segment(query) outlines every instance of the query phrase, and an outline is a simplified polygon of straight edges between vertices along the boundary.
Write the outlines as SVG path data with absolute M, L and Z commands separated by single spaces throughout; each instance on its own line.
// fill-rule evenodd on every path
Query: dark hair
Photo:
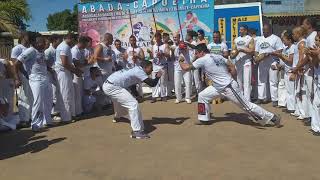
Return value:
M 75 39 L 76 35 L 75 37 L 75 34 L 68 32 L 70 33 L 67 33 L 64 37 L 64 39 Z
M 78 40 L 79 43 L 84 44 L 89 43 L 89 38 L 88 40 L 87 36 L 80 36 Z
M 255 29 L 251 28 L 247 31 L 251 34 L 255 34 L 256 36 L 257 30 Z
M 197 31 L 197 32 L 203 36 L 205 35 L 205 34 L 204 30 L 200 29 Z
M 272 29 L 272 27 L 270 23 L 264 23 L 263 26 L 267 26 L 271 31 Z
M 129 39 L 134 38 L 136 39 L 137 38 L 133 35 L 132 34 L 129 38 Z
M 117 42 L 121 44 L 121 41 L 118 39 L 117 38 L 114 42 L 114 44 Z
M 221 34 L 220 31 L 214 31 L 213 34 L 219 34 L 220 35 Z
M 44 38 L 41 34 L 34 32 L 28 32 L 29 39 L 30 43 L 32 46 L 36 47 L 37 42 L 40 40 L 44 40 Z
M 305 21 L 313 27 L 311 28 L 316 28 L 317 24 L 317 22 L 315 18 L 311 17 L 307 17 L 306 19 L 305 17 Z
M 152 62 L 150 61 L 149 61 L 143 60 L 145 61 L 141 61 L 140 64 L 141 67 L 144 68 L 151 66 L 152 66 Z
M 88 42 L 92 42 L 92 38 L 88 36 L 85 37 L 88 39 Z
M 242 24 L 241 26 L 240 24 L 240 29 L 242 27 L 243 28 L 247 30 L 248 30 L 248 26 L 246 24 Z
M 155 33 L 155 37 L 162 37 L 161 31 L 160 33 L 159 31 Z
M 189 11 L 185 14 L 191 14 L 192 15 L 193 14 L 192 11 Z
M 293 34 L 291 30 L 289 30 L 285 31 L 282 35 L 282 37 L 285 37 L 293 43 L 294 43 Z
M 52 43 L 60 39 L 60 36 L 56 34 L 52 34 L 54 35 L 51 35 L 48 39 L 50 43 Z
M 192 38 L 198 35 L 197 34 L 196 32 L 192 30 L 188 30 L 187 33 L 187 35 L 191 36 Z
M 100 69 L 97 67 L 90 67 L 90 74 L 98 70 Z
M 168 33 L 164 33 L 161 35 L 165 36 L 169 36 L 169 34 Z

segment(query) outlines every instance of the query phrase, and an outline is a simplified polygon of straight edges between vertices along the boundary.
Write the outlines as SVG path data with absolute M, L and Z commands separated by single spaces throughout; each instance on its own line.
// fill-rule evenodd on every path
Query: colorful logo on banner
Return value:
M 170 34 L 177 32 L 180 32 L 178 14 L 179 11 L 182 32 L 185 35 L 188 30 L 192 30 L 196 31 L 202 28 L 208 36 L 212 34 L 214 18 L 214 5 L 212 0 L 130 0 L 110 0 L 108 1 L 85 3 L 79 4 L 79 34 L 89 35 L 94 41 L 93 45 L 96 45 L 102 38 L 103 34 L 108 33 L 113 34 L 114 38 L 122 41 L 124 47 L 128 47 L 129 37 L 133 34 L 137 39 L 138 46 L 143 47 L 151 47 L 151 41 L 156 30 Z M 177 13 L 177 7 L 179 8 Z

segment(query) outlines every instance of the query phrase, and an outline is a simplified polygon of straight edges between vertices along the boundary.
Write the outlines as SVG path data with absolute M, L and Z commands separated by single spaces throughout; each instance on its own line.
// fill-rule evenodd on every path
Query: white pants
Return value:
M 284 78 L 285 82 L 286 96 L 286 104 L 287 110 L 293 111 L 294 109 L 295 111 L 295 95 L 294 91 L 295 93 L 294 86 L 294 81 L 290 81 L 289 79 L 290 77 L 290 73 L 285 73 Z
M 144 127 L 141 112 L 140 110 L 138 101 L 125 89 L 121 87 L 113 85 L 108 83 L 104 83 L 103 88 L 104 93 L 111 98 L 114 105 L 115 117 L 115 118 L 127 116 L 125 115 L 129 114 L 129 118 L 131 122 L 131 126 L 133 131 L 143 131 Z
M 168 91 L 167 89 L 168 93 L 168 96 L 171 96 L 172 94 L 171 92 L 175 87 L 174 72 L 175 74 L 174 65 L 174 61 L 168 61 Z
M 29 80 L 27 79 L 20 73 L 19 75 L 22 82 L 22 84 L 19 88 L 18 99 L 18 108 L 20 119 L 20 121 L 25 122 L 29 121 L 31 118 L 32 105 L 33 101 L 32 92 L 29 84 Z
M 252 98 L 254 99 L 258 99 L 258 64 L 254 64 L 250 65 L 252 66 L 252 76 L 254 80 L 254 83 L 252 85 Z
M 162 69 L 155 71 L 152 72 L 152 78 L 155 78 L 158 71 L 162 71 L 162 75 L 156 86 L 152 88 L 152 98 L 165 97 L 169 96 L 168 95 L 168 84 L 167 69 L 168 68 L 164 67 Z
M 280 76 L 278 86 L 278 105 L 284 107 L 286 106 L 287 96 L 286 83 L 285 84 L 286 80 L 285 82 L 284 72 L 282 71 L 279 72 Z
M 74 117 L 75 115 L 75 107 L 74 94 L 73 79 L 73 75 L 67 70 L 63 71 L 59 71 L 57 72 L 57 76 L 59 84 L 60 92 L 59 96 L 61 95 L 63 102 L 62 107 L 60 109 L 60 115 L 62 119 L 62 121 L 71 121 L 73 115 Z
M 31 126 L 35 125 L 38 127 L 42 127 L 47 124 L 52 122 L 51 121 L 51 109 L 47 108 L 48 106 L 52 105 L 52 102 L 48 101 L 47 96 L 48 91 L 49 87 L 49 82 L 46 78 L 46 80 L 36 80 L 38 81 L 33 80 L 29 80 L 32 91 L 34 101 L 32 107 L 32 117 Z
M 311 129 L 316 132 L 320 132 L 320 82 L 317 76 L 316 77 L 314 87 L 314 94 L 313 107 L 311 119 Z
M 184 81 L 185 87 L 185 99 L 191 99 L 192 83 L 192 81 L 191 72 L 189 71 L 175 70 L 174 75 L 175 89 L 175 93 L 177 100 L 181 101 L 182 99 L 181 86 L 182 88 L 182 80 Z
M 62 97 L 60 93 L 60 88 L 59 84 L 57 80 L 57 74 L 55 71 L 53 75 L 51 72 L 48 72 L 48 75 L 49 81 L 51 84 L 52 98 L 53 102 L 52 113 L 58 113 L 60 108 L 59 107 L 63 106 L 63 102 Z
M 296 109 L 297 107 L 296 112 L 303 118 L 307 118 L 311 117 L 311 109 L 312 111 L 311 102 L 310 95 L 311 95 L 310 91 L 312 87 L 312 77 L 305 75 L 304 75 L 301 77 L 300 75 L 296 82 L 296 104 L 297 102 Z M 302 99 L 298 98 L 301 96 L 299 96 L 301 93 Z M 311 79 L 311 83 L 310 85 L 310 81 Z M 302 87 L 300 87 L 301 85 L 302 83 Z
M 237 75 L 237 81 L 240 87 L 240 89 L 243 93 L 244 98 L 246 98 L 246 100 L 251 101 L 251 89 L 252 91 L 251 82 L 251 76 L 252 71 L 251 62 L 245 62 L 245 60 L 240 60 L 236 63 Z
M 268 90 L 269 92 L 270 90 L 271 100 L 274 101 L 278 101 L 278 70 L 272 70 L 271 68 L 271 64 L 275 64 L 277 63 L 267 62 L 268 60 L 264 61 L 263 61 L 259 64 L 258 71 L 258 99 L 263 100 L 267 99 Z M 269 90 L 267 89 L 268 85 L 269 82 Z
M 194 84 L 196 88 L 197 93 L 200 93 L 201 92 L 203 87 L 202 86 L 201 76 L 200 71 L 199 69 L 196 69 L 192 71 L 193 76 Z
M 210 121 L 210 114 L 211 110 L 210 101 L 217 98 L 221 97 L 225 97 L 226 98 L 235 104 L 239 107 L 243 109 L 245 109 L 244 104 L 241 103 L 236 97 L 231 88 L 235 91 L 245 104 L 250 110 L 251 112 L 260 117 L 263 119 L 258 122 L 263 125 L 264 125 L 268 123 L 273 117 L 275 115 L 269 112 L 257 105 L 250 102 L 244 98 L 237 82 L 233 81 L 231 84 L 221 91 L 217 91 L 213 86 L 209 86 L 201 92 L 200 93 L 198 97 L 198 119 L 202 121 Z
M 14 80 L 12 79 L 0 79 L 0 97 L 4 97 L 8 101 L 9 107 L 8 113 L 9 115 L 13 113 L 14 105 L 15 107 L 14 98 L 14 93 L 15 95 L 14 88 Z
M 83 78 L 81 77 L 77 77 L 75 74 L 73 80 L 74 92 L 75 108 L 75 112 L 76 116 L 77 116 L 81 115 L 83 111 L 82 106 L 83 87 Z

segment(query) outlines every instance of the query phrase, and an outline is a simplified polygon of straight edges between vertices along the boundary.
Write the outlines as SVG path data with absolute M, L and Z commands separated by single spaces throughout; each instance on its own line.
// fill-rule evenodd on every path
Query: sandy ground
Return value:
M 54 180 L 62 179 L 91 180 L 206 180 L 210 179 L 221 180 L 311 180 L 320 179 L 319 163 L 320 139 L 308 133 L 308 127 L 303 126 L 301 122 L 268 105 L 264 105 L 267 109 L 282 115 L 284 127 L 279 129 L 267 127 L 261 127 L 254 123 L 235 106 L 228 102 L 213 106 L 215 119 L 215 123 L 209 126 L 193 126 L 196 119 L 196 103 L 189 105 L 183 103 L 175 106 L 172 99 L 170 102 L 152 104 L 148 101 L 141 104 L 147 130 L 152 138 L 148 140 L 134 140 L 129 138 L 130 127 L 127 122 L 112 124 L 112 115 L 108 114 L 94 118 L 82 120 L 72 124 L 53 128 L 40 134 L 34 134 L 28 129 L 4 134 L 0 134 L 0 179 L 21 180 L 37 179 Z

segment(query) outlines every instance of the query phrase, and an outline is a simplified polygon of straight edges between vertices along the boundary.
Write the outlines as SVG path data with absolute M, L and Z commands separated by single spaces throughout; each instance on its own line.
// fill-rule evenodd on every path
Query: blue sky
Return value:
M 49 14 L 53 14 L 53 13 L 61 11 L 65 9 L 71 9 L 72 11 L 74 4 L 75 4 L 79 2 L 79 0 L 27 0 L 28 3 L 31 11 L 32 17 L 32 19 L 28 22 L 26 23 L 30 25 L 31 26 L 27 29 L 33 31 L 47 31 L 46 25 L 47 21 L 46 20 Z

